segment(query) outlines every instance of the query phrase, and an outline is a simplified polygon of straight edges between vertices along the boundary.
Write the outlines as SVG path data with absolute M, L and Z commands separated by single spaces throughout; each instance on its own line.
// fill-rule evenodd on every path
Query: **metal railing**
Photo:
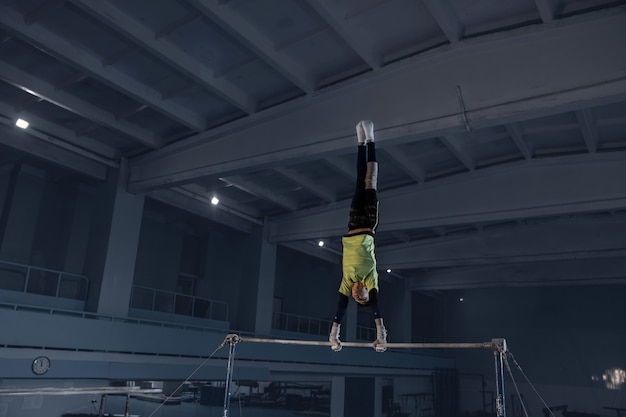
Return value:
M 223 321 L 228 321 L 228 304 L 224 302 L 168 291 L 139 286 L 133 286 L 130 306 L 133 308 L 166 313 Z
M 86 300 L 89 281 L 85 276 L 65 272 L 6 261 L 0 261 L 0 289 L 70 299 L 84 301 Z
M 272 327 L 277 330 L 317 335 L 328 336 L 333 322 L 329 320 L 281 312 L 274 312 Z M 376 329 L 373 327 L 361 326 L 357 326 L 356 331 L 356 339 L 364 341 L 372 341 L 376 339 Z
M 275 312 L 273 316 L 273 321 L 272 326 L 274 329 L 302 333 L 327 336 L 329 333 L 332 326 L 332 321 L 323 319 L 316 318 L 281 312 Z

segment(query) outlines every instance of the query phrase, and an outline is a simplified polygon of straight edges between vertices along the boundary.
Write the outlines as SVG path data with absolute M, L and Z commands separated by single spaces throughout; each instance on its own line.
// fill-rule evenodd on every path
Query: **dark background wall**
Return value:
M 523 372 L 521 373 L 512 358 L 509 359 L 512 373 L 524 396 L 536 408 L 532 411 L 539 413 L 542 406 L 525 379 L 524 373 L 550 406 L 567 404 L 570 410 L 607 413 L 602 407 L 624 403 L 624 389 L 608 390 L 602 376 L 610 369 L 626 369 L 626 334 L 624 327 L 626 312 L 623 302 L 626 286 L 620 285 L 591 286 L 480 289 L 444 291 L 442 300 L 446 339 L 455 342 L 479 342 L 505 337 L 510 352 Z M 456 355 L 458 368 L 462 374 L 481 375 L 485 378 L 487 389 L 493 391 L 495 380 L 493 354 L 481 350 L 457 350 Z M 506 391 L 509 395 L 515 393 L 515 387 L 508 374 Z

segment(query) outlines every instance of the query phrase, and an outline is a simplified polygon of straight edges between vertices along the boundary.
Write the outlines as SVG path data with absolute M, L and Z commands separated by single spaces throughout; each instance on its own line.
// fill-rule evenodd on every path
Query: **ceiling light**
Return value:
M 323 247 L 324 246 L 324 242 L 325 241 L 322 240 L 318 241 L 318 245 L 319 247 Z
M 219 199 L 216 197 L 212 197 L 211 202 L 212 205 L 216 205 L 219 204 Z
M 29 122 L 23 119 L 19 118 L 18 118 L 15 123 L 16 126 L 20 128 L 24 129 L 28 128 L 29 124 Z
M 391 269 L 387 269 L 386 271 L 387 273 L 391 273 L 393 271 Z

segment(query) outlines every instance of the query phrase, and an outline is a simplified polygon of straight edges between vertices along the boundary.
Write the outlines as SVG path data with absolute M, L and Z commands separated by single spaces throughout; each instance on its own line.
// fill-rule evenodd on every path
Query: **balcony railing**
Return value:
M 223 321 L 228 321 L 228 304 L 224 302 L 167 291 L 138 286 L 133 286 L 131 302 L 131 308 L 174 314 L 207 319 Z
M 287 313 L 277 312 L 279 313 L 274 313 L 272 326 L 274 329 L 302 333 L 317 335 L 328 335 L 332 326 L 332 321 Z
M 277 330 L 317 335 L 328 336 L 332 325 L 332 321 L 328 320 L 299 315 L 281 312 L 274 313 L 272 327 Z M 376 339 L 376 329 L 363 326 L 357 326 L 357 332 L 356 336 L 357 340 L 367 341 Z
M 70 299 L 82 301 L 86 300 L 89 280 L 84 276 L 65 272 L 6 261 L 0 261 L 0 289 Z
M 328 320 L 293 314 L 281 312 L 274 313 L 272 327 L 277 330 L 317 335 L 328 336 L 332 325 L 332 321 Z M 376 327 L 356 326 L 356 339 L 359 341 L 374 341 L 376 338 Z

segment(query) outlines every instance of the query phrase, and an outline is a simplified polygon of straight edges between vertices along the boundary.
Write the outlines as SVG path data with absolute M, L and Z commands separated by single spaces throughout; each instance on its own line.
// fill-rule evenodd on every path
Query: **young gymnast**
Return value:
M 373 348 L 378 352 L 384 352 L 386 348 L 386 338 L 387 334 L 378 306 L 378 276 L 376 265 L 374 237 L 375 229 L 378 223 L 378 210 L 377 187 L 378 164 L 376 160 L 374 137 L 374 125 L 370 120 L 359 121 L 356 127 L 358 145 L 357 158 L 357 176 L 356 187 L 350 209 L 348 229 L 348 233 L 342 237 L 343 250 L 342 255 L 342 270 L 343 274 L 339 290 L 339 300 L 329 339 L 332 351 L 338 351 L 342 349 L 340 338 L 341 323 L 351 295 L 360 306 L 366 306 L 372 309 L 377 332 L 377 337 L 373 344 Z

